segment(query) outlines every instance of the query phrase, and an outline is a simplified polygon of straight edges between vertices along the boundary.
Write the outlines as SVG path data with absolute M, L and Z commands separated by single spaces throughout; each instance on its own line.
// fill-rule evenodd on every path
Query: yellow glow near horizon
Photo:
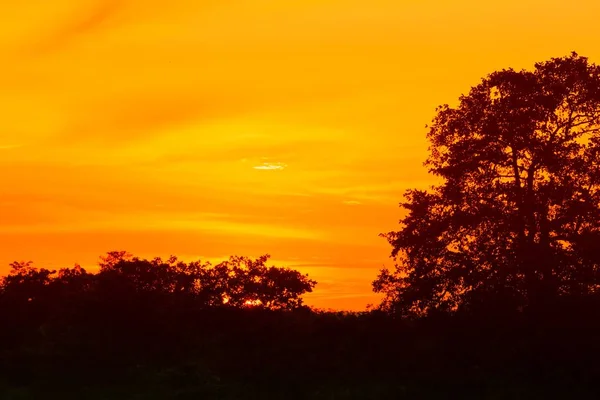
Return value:
M 277 264 L 308 272 L 320 283 L 306 303 L 322 307 L 358 309 L 378 300 L 370 291 L 370 284 L 383 264 L 390 265 L 388 244 L 376 235 L 394 229 L 401 213 L 397 206 L 405 188 L 424 188 L 434 182 L 422 165 L 428 151 L 424 126 L 432 119 L 436 105 L 453 102 L 489 72 L 508 67 L 531 68 L 534 62 L 576 51 L 599 63 L 598 1 L 509 1 L 489 3 L 479 1 L 325 0 L 200 0 L 53 0 L 33 0 L 3 4 L 0 16 L 0 86 L 1 120 L 0 139 L 0 272 L 5 272 L 11 260 L 30 259 L 40 266 L 92 265 L 106 250 L 123 249 L 142 257 L 174 254 L 186 258 L 200 253 L 212 259 L 231 254 L 254 256 L 270 252 Z

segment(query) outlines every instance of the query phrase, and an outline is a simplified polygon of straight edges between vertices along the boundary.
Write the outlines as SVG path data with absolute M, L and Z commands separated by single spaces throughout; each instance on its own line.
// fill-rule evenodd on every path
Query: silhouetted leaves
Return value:
M 570 56 L 536 64 L 534 71 L 517 71 L 510 69 L 492 73 L 466 95 L 461 96 L 456 109 L 446 105 L 439 107 L 428 135 L 431 153 L 426 163 L 432 173 L 442 178 L 444 183 L 427 191 L 409 190 L 401 206 L 408 212 L 401 222 L 401 230 L 384 235 L 393 247 L 392 255 L 397 260 L 396 271 L 383 271 L 374 283 L 374 290 L 385 294 L 383 309 L 409 315 L 419 315 L 435 310 L 447 312 L 477 308 L 483 304 L 512 310 L 549 305 L 554 298 L 572 295 L 583 296 L 596 294 L 600 283 L 599 242 L 600 220 L 600 68 L 574 53 Z
M 99 300 L 110 299 L 123 304 L 135 298 L 160 298 L 161 303 L 168 302 L 186 301 L 198 308 L 221 307 L 250 307 L 272 309 L 294 309 L 302 306 L 302 294 L 312 291 L 316 282 L 295 270 L 267 266 L 268 254 L 255 260 L 245 257 L 232 257 L 227 261 L 214 265 L 198 261 L 187 263 L 178 260 L 173 256 L 164 262 L 160 257 L 150 260 L 135 257 L 123 251 L 114 251 L 101 258 L 100 271 L 96 274 L 90 274 L 79 266 L 54 271 L 34 268 L 31 262 L 16 262 L 11 265 L 11 272 L 1 280 L 0 290 L 4 301 L 10 301 L 12 306 L 43 302 L 49 305 L 66 298 L 79 301 L 92 298 Z

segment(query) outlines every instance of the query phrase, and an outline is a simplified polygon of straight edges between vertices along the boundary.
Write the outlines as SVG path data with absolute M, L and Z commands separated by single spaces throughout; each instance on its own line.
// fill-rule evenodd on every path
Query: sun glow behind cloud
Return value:
M 230 254 L 258 255 L 270 252 L 280 265 L 296 266 L 321 282 L 308 302 L 323 307 L 360 308 L 376 299 L 370 292 L 370 283 L 384 263 L 390 266 L 388 245 L 376 234 L 394 229 L 400 215 L 397 205 L 405 188 L 426 188 L 434 182 L 422 165 L 427 149 L 424 125 L 430 121 L 437 105 L 454 101 L 489 72 L 506 67 L 523 68 L 550 57 L 565 55 L 573 49 L 599 63 L 597 17 L 600 7 L 596 1 L 508 1 L 496 4 L 477 1 L 320 0 L 256 1 L 128 0 L 34 0 L 7 3 L 0 17 L 0 49 L 4 61 L 0 69 L 2 117 L 0 128 L 0 265 L 5 266 L 15 259 L 33 259 L 37 264 L 70 265 L 76 261 L 90 266 L 102 252 L 122 247 L 141 256 L 203 254 L 210 258 Z

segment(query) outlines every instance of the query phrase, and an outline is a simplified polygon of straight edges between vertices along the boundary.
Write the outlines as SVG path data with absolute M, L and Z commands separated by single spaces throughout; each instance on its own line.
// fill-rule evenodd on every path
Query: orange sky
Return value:
M 401 213 L 397 206 L 406 187 L 425 187 L 432 182 L 421 164 L 426 156 L 425 125 L 432 119 L 436 105 L 454 101 L 488 73 L 504 67 L 529 68 L 536 62 L 575 51 L 600 63 L 600 1 L 590 1 L 370 0 L 33 0 L 4 2 L 0 8 L 0 272 L 5 272 L 12 260 L 31 259 L 39 266 L 94 265 L 100 254 L 121 248 L 143 257 L 177 255 L 184 259 L 199 258 L 220 259 L 231 254 L 254 256 L 270 252 L 275 263 L 306 271 L 320 283 L 306 303 L 327 308 L 359 309 L 376 300 L 369 285 L 383 265 L 391 266 L 388 244 L 376 235 L 395 228 Z

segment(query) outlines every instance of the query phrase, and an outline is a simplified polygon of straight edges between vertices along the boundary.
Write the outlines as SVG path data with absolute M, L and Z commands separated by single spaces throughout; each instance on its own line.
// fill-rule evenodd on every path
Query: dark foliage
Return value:
M 54 272 L 22 263 L 13 264 L 13 272 L 3 279 L 0 294 L 0 399 L 196 399 L 359 399 L 472 398 L 477 399 L 591 396 L 598 373 L 600 308 L 591 301 L 556 304 L 552 315 L 514 315 L 497 313 L 477 318 L 430 313 L 427 317 L 411 321 L 378 311 L 358 313 L 324 312 L 301 306 L 298 295 L 311 289 L 315 283 L 291 271 L 280 269 L 277 274 L 264 266 L 265 258 L 254 260 L 235 258 L 217 268 L 198 263 L 184 264 L 174 260 L 139 260 L 118 251 L 105 258 L 98 274 L 90 274 L 79 267 Z M 269 282 L 282 274 L 287 277 L 277 284 Z M 247 299 L 262 301 L 248 304 Z
M 533 71 L 502 70 L 491 74 L 460 99 L 458 107 L 440 106 L 428 135 L 431 153 L 426 163 L 432 173 L 440 177 L 443 183 L 428 190 L 409 190 L 401 206 L 408 212 L 401 221 L 401 230 L 384 235 L 393 247 L 392 256 L 397 260 L 396 271 L 383 270 L 374 284 L 375 290 L 385 294 L 383 309 L 407 315 L 421 315 L 432 311 L 441 312 L 476 311 L 485 306 L 510 312 L 527 308 L 547 308 L 564 297 L 581 298 L 597 295 L 600 283 L 600 68 L 574 53 L 570 56 L 536 64 Z

